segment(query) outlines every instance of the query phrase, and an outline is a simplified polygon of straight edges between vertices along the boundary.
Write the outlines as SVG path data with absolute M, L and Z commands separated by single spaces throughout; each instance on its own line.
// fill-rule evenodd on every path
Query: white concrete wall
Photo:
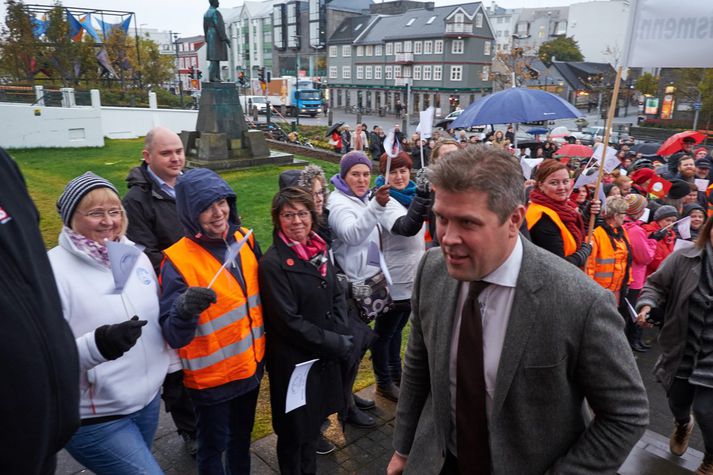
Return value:
M 197 123 L 198 111 L 192 110 L 180 110 L 137 108 L 117 107 L 101 106 L 101 128 L 105 137 L 115 139 L 134 138 L 146 135 L 149 130 L 156 126 L 164 126 L 178 133 L 184 130 L 194 131 Z
M 4 148 L 27 148 L 50 147 L 72 148 L 77 147 L 102 147 L 104 143 L 104 136 L 101 129 L 101 110 L 90 107 L 75 107 L 71 108 L 34 106 L 26 104 L 0 103 L 0 146 Z
M 580 49 L 586 61 L 610 63 L 615 67 L 622 57 L 626 31 L 628 26 L 629 8 L 628 3 L 620 0 L 611 0 L 609 1 L 596 1 L 571 4 L 569 10 L 567 36 L 573 36 L 578 43 Z M 606 53 L 608 47 L 612 54 Z

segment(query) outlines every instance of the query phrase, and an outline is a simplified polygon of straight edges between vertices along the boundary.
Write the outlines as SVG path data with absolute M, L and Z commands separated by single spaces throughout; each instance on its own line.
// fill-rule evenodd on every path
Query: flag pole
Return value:
M 423 144 L 423 140 L 421 137 L 420 144 L 420 153 L 421 169 L 425 168 L 424 167 L 424 161 Z
M 603 177 L 604 171 L 604 162 L 607 154 L 607 150 L 610 133 L 610 130 L 613 124 L 615 109 L 618 105 L 618 96 L 622 73 L 622 66 L 620 65 L 617 70 L 616 78 L 608 111 L 607 120 L 605 126 L 603 141 L 603 148 L 601 161 L 598 172 L 595 189 L 595 196 L 593 199 L 599 199 L 599 191 Z M 596 216 L 595 214 L 591 213 L 590 214 L 587 237 L 585 242 L 590 243 L 592 238 Z

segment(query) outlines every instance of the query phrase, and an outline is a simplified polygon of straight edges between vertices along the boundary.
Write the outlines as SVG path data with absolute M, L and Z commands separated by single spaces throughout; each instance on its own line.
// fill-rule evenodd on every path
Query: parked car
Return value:
M 241 101 L 241 103 L 244 109 L 244 113 L 248 114 L 252 114 L 252 108 L 257 107 L 259 114 L 265 114 L 267 109 L 267 102 L 265 96 L 244 96 Z
M 605 127 L 601 126 L 595 126 L 593 127 L 584 127 L 581 132 L 572 132 L 572 136 L 580 140 L 584 145 L 592 145 L 597 137 L 601 142 L 603 139 Z M 618 144 L 619 140 L 619 133 L 610 130 L 609 141 L 610 144 Z

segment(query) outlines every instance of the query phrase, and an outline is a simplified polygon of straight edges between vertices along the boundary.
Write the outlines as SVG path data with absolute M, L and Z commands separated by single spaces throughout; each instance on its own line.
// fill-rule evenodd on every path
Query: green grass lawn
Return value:
M 24 175 L 31 195 L 41 215 L 41 230 L 48 249 L 56 245 L 62 223 L 56 211 L 55 203 L 69 180 L 89 170 L 113 182 L 122 195 L 127 191 L 125 179 L 130 168 L 140 163 L 143 139 L 130 140 L 106 140 L 104 148 L 9 150 L 10 154 L 18 163 Z M 272 198 L 278 189 L 278 177 L 281 172 L 293 167 L 270 166 L 261 168 L 221 173 L 237 194 L 237 204 L 244 226 L 253 229 L 263 250 L 267 250 L 272 240 L 272 229 L 270 210 Z M 253 437 L 260 438 L 272 432 L 270 417 L 268 382 L 266 377 L 262 385 Z M 355 387 L 362 388 L 375 383 L 369 355 L 363 359 Z M 322 167 L 328 179 L 339 170 L 337 164 L 300 157 Z M 404 332 L 404 346 L 410 329 L 408 325 Z

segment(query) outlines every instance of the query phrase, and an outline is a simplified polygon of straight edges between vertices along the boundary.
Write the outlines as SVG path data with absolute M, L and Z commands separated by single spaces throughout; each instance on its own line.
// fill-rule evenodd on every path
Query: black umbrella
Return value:
M 325 134 L 326 137 L 328 137 L 332 135 L 337 129 L 343 125 L 344 125 L 344 122 L 337 122 L 332 125 L 332 126 L 328 128 L 326 133 Z
M 640 153 L 646 156 L 651 156 L 656 155 L 658 150 L 661 145 L 659 142 L 643 142 L 645 143 L 640 143 L 633 146 L 630 150 L 635 153 Z

